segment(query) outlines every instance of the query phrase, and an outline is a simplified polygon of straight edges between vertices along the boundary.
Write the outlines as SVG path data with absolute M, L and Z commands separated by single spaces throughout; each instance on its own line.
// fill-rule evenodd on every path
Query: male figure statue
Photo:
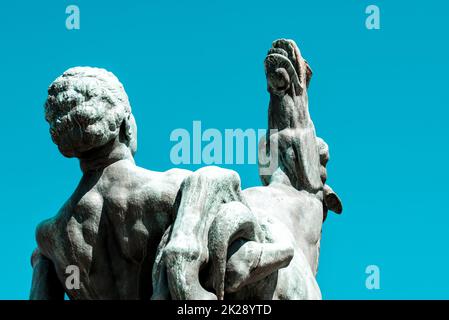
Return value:
M 172 209 L 180 184 L 190 171 L 174 169 L 165 172 L 154 172 L 136 166 L 133 157 L 137 147 L 137 136 L 136 125 L 127 96 L 121 83 L 113 74 L 103 69 L 84 67 L 76 67 L 68 70 L 51 84 L 45 106 L 46 119 L 49 123 L 52 139 L 65 157 L 78 157 L 83 175 L 76 189 L 54 218 L 45 221 L 38 226 L 36 235 L 38 247 L 32 255 L 33 277 L 30 299 L 63 299 L 65 291 L 70 299 L 149 299 L 152 294 L 151 274 L 157 247 L 164 232 L 172 222 Z M 80 288 L 71 290 L 65 287 L 66 268 L 71 265 L 78 267 L 80 272 Z

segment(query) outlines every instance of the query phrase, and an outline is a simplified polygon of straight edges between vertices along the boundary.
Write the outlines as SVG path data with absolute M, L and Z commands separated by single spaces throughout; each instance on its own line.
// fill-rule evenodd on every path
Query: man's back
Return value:
M 152 265 L 158 244 L 166 228 L 171 224 L 173 204 L 182 181 L 189 171 L 173 170 L 162 173 L 149 171 L 135 166 L 132 161 L 122 160 L 112 164 L 103 170 L 84 175 L 73 195 L 64 205 L 55 218 L 43 222 L 37 229 L 37 239 L 40 252 L 52 261 L 59 279 L 64 285 L 66 276 L 65 271 L 68 265 L 76 265 L 80 272 L 80 290 L 65 290 L 71 299 L 147 299 L 152 295 L 151 279 Z

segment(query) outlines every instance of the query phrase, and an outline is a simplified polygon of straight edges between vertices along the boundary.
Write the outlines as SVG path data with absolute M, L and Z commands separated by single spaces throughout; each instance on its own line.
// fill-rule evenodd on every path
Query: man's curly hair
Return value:
M 76 67 L 67 70 L 51 84 L 48 90 L 48 97 L 45 104 L 45 117 L 50 126 L 51 138 L 65 157 L 79 157 L 85 152 L 104 145 L 118 136 L 125 119 L 131 120 L 127 122 L 135 125 L 128 98 L 123 86 L 113 74 L 104 69 L 88 67 Z

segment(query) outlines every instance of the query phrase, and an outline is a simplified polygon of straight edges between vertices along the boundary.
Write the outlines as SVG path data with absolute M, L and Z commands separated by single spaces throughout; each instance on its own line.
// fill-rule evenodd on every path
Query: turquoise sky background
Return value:
M 449 299 L 449 263 L 448 160 L 448 86 L 449 62 L 448 27 L 449 3 L 440 0 L 414 1 L 347 0 L 333 1 L 284 1 L 279 5 L 274 1 L 75 1 L 40 1 L 0 2 L 0 104 L 2 119 L 0 235 L 0 299 L 27 299 L 31 280 L 30 256 L 35 246 L 34 230 L 38 222 L 55 214 L 74 189 L 81 175 L 77 161 L 61 156 L 51 141 L 43 113 L 47 86 L 67 68 L 79 65 L 104 67 L 116 74 L 127 90 L 139 128 L 139 149 L 136 159 L 139 165 L 154 170 L 165 170 L 172 167 L 169 156 L 173 143 L 168 139 L 172 130 L 178 128 L 191 129 L 193 120 L 201 120 L 204 128 L 266 128 L 268 99 L 262 61 L 273 40 L 282 37 L 295 39 L 314 72 L 309 92 L 311 114 L 318 133 L 330 145 L 329 182 L 344 200 L 343 216 L 330 215 L 324 226 L 318 281 L 325 299 Z M 256 165 L 234 165 L 229 167 L 238 171 L 245 187 L 259 185 Z M 65 27 L 65 7 L 70 4 L 78 5 L 81 12 L 81 29 L 69 31 Z M 381 12 L 381 30 L 365 29 L 365 8 L 371 4 L 379 5 Z M 365 288 L 365 267 L 373 264 L 380 267 L 380 290 L 370 291 Z M 192 170 L 199 166 L 183 166 Z

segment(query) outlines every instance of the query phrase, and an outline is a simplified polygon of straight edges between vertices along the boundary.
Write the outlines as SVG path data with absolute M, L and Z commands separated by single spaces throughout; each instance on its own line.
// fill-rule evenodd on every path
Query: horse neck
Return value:
M 295 96 L 297 95 L 290 95 L 278 96 L 274 94 L 270 94 L 270 101 L 268 115 L 268 126 L 269 130 L 276 130 L 280 131 L 286 129 L 295 129 L 308 128 L 314 125 L 310 117 L 308 106 L 308 99 L 306 91 L 303 95 Z

